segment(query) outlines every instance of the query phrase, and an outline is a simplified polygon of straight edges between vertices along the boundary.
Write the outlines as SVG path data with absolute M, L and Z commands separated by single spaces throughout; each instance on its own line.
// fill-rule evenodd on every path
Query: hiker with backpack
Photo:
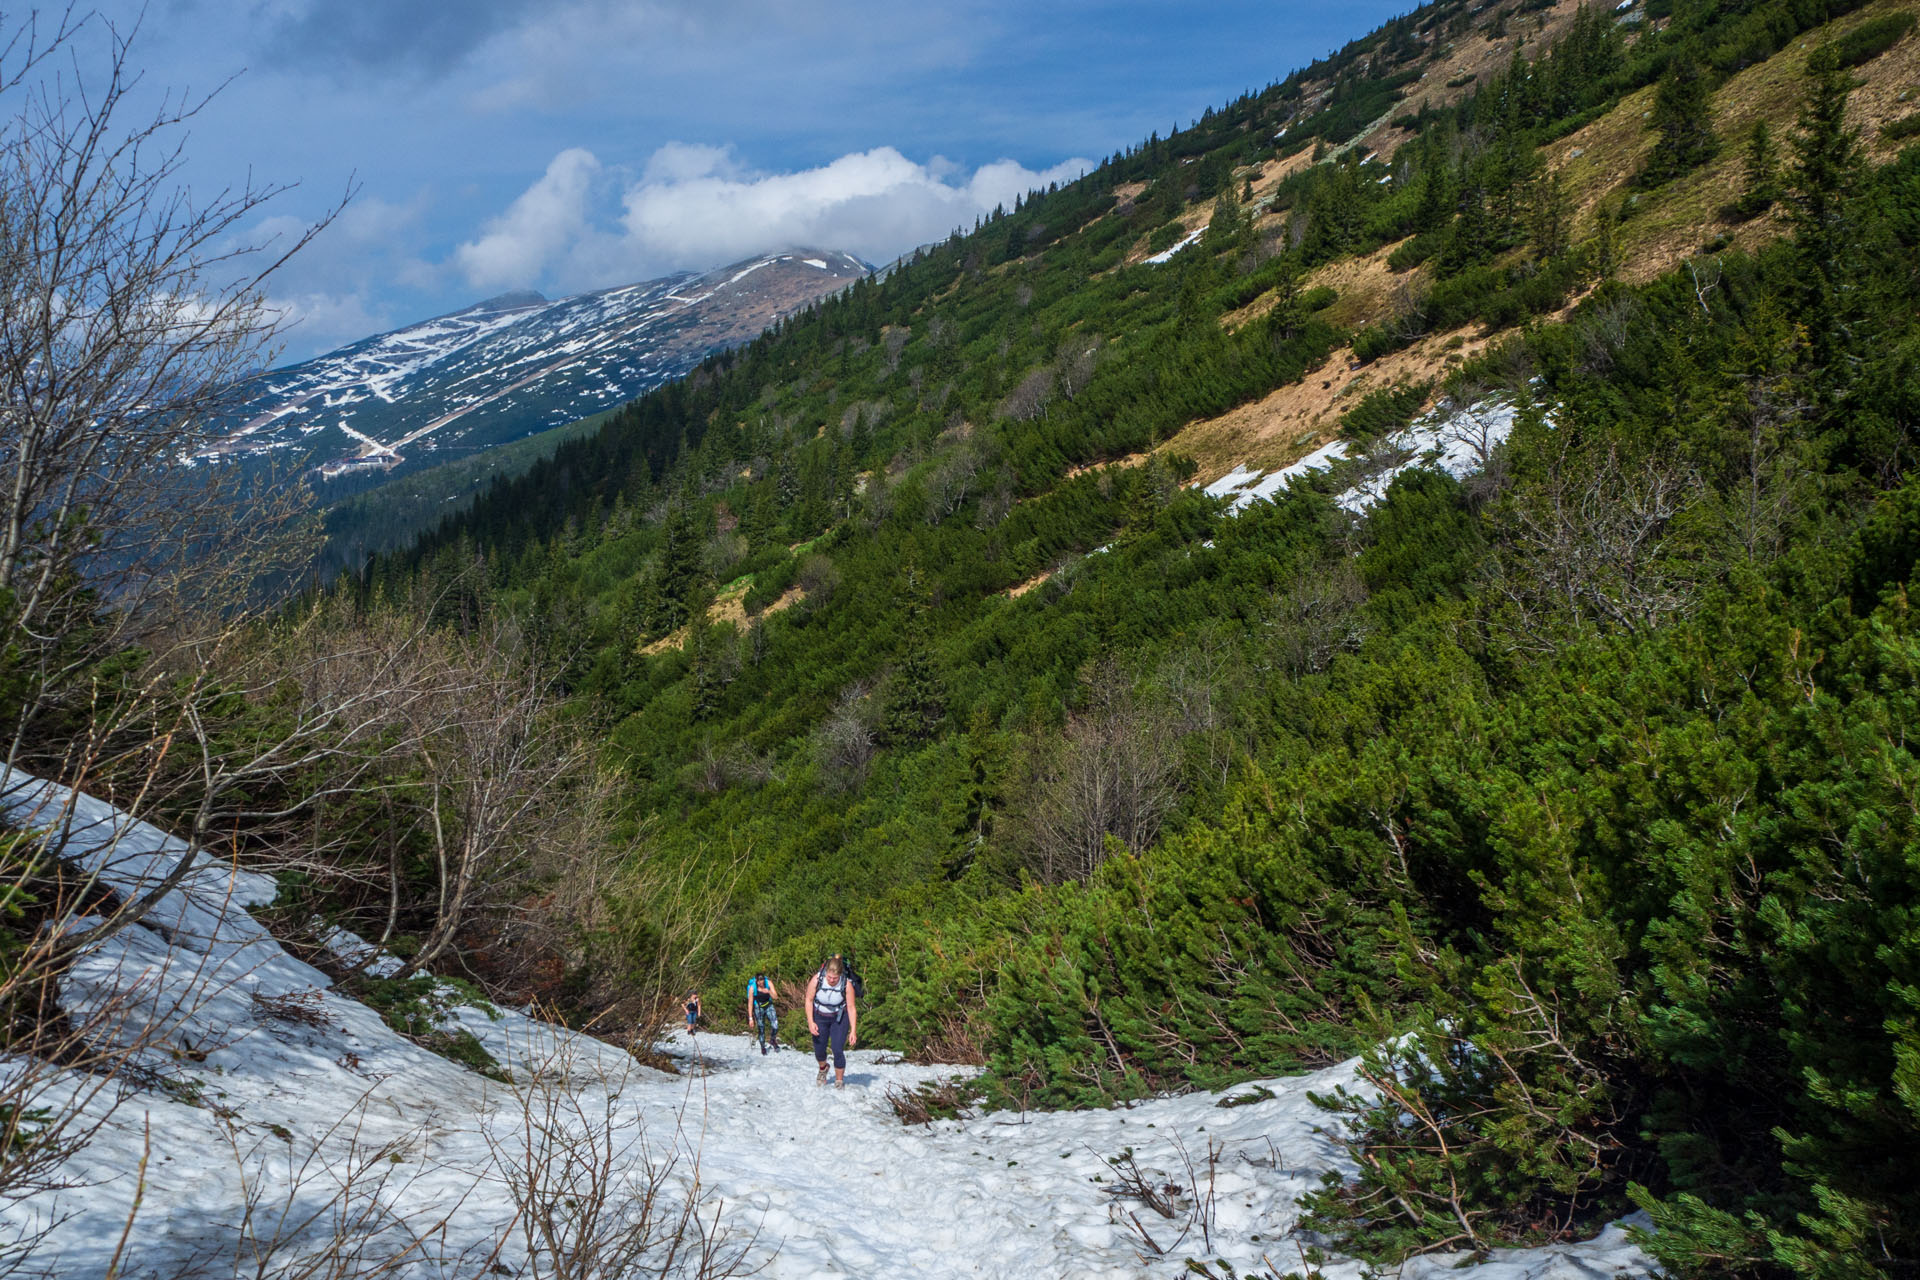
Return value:
M 826 1084 L 828 1068 L 827 1057 L 831 1047 L 836 1088 L 845 1088 L 845 1049 L 857 1046 L 857 999 L 854 986 L 847 976 L 842 958 L 836 954 L 810 979 L 804 994 L 809 1029 L 818 1066 L 816 1085 Z
M 747 985 L 747 1014 L 751 1036 L 756 1036 L 763 1056 L 769 1052 L 769 1040 L 773 1048 L 778 1049 L 778 1016 L 775 1001 L 778 997 L 778 989 L 765 974 L 756 974 Z
M 700 993 L 696 990 L 689 992 L 684 1007 L 688 1035 L 692 1036 L 697 1035 L 697 1024 L 703 1013 Z

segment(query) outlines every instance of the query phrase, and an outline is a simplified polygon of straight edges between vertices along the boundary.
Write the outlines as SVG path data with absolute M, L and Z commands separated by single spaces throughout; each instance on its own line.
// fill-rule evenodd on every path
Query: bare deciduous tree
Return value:
M 999 405 L 999 415 L 1021 423 L 1042 416 L 1055 391 L 1056 375 L 1052 365 L 1045 365 L 1026 373 Z
M 1053 882 L 1090 876 L 1108 856 L 1109 840 L 1134 853 L 1152 844 L 1179 790 L 1179 761 L 1175 737 L 1163 706 L 1139 696 L 1130 677 L 1111 660 L 1094 669 L 1088 708 L 1071 716 L 1061 739 L 1042 748 L 1035 762 L 1032 790 L 1020 823 L 1031 866 L 1040 877 Z
M 823 774 L 829 785 L 838 790 L 854 790 L 864 781 L 867 770 L 878 749 L 878 736 L 875 724 L 877 710 L 873 704 L 871 684 L 857 680 L 845 688 L 832 711 L 816 732 L 816 750 Z
M 1628 462 L 1612 447 L 1593 455 L 1568 443 L 1556 457 L 1542 482 L 1516 497 L 1512 512 L 1513 571 L 1504 576 L 1504 589 L 1516 610 L 1513 640 L 1526 647 L 1552 647 L 1554 619 L 1579 621 L 1608 630 L 1642 633 L 1690 606 L 1697 585 L 1693 560 L 1674 536 L 1676 521 L 1702 498 L 1706 486 L 1697 472 L 1679 460 L 1654 456 Z
M 65 21 L 37 45 L 30 18 L 0 42 L 0 85 L 13 109 L 0 135 L 0 462 L 0 620 L 8 635 L 8 668 L 19 695 L 7 750 L 12 764 L 42 717 L 92 693 L 76 675 L 103 653 L 141 641 L 187 606 L 246 598 L 249 574 L 273 567 L 273 534 L 287 532 L 289 511 L 230 519 L 249 482 L 232 467 L 182 464 L 217 454 L 213 425 L 241 377 L 259 368 L 271 350 L 276 319 L 263 294 L 264 281 L 331 218 L 281 243 L 253 244 L 243 231 L 286 188 L 246 186 L 199 198 L 184 187 L 181 137 L 207 99 L 169 95 L 152 114 L 133 119 L 130 37 L 98 18 Z M 89 78 L 79 49 L 82 33 L 105 40 L 104 62 Z M 53 51 L 77 78 L 31 77 Z

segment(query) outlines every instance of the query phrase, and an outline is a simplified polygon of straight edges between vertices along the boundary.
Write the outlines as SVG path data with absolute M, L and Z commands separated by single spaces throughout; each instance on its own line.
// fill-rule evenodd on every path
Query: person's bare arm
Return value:
M 851 980 L 847 978 L 845 996 L 849 1022 L 848 1044 L 850 1048 L 857 1045 L 857 1001 Z
M 808 981 L 803 996 L 803 1002 L 806 1014 L 807 1024 L 810 1034 L 818 1036 L 819 1032 L 813 1011 L 813 1000 L 819 977 L 817 973 Z

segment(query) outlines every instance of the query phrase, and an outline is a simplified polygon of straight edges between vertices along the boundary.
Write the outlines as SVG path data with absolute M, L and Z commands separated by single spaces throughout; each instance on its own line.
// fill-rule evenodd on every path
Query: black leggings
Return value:
M 815 1060 L 824 1066 L 827 1059 L 828 1048 L 831 1044 L 834 1068 L 843 1071 L 845 1067 L 845 1049 L 849 1026 L 846 1014 L 842 1013 L 830 1019 L 825 1019 L 815 1016 L 815 1025 L 820 1029 L 812 1036 Z

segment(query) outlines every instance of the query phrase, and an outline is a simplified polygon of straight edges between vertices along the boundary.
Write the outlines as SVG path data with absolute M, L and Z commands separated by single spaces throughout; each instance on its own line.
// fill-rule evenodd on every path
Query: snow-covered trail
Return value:
M 908 1087 L 954 1073 L 952 1068 L 912 1067 L 888 1053 L 863 1050 L 850 1054 L 846 1090 L 816 1086 L 814 1060 L 802 1049 L 762 1056 L 744 1036 L 707 1034 L 673 1042 L 692 1076 L 689 1116 L 704 1115 L 703 1180 L 781 1247 L 766 1274 L 796 1277 L 909 1273 L 929 1277 L 1019 1276 L 1094 1277 L 1141 1275 L 1144 1243 L 1126 1221 L 1129 1209 L 1180 1269 L 1186 1257 L 1225 1257 L 1241 1267 L 1276 1248 L 1295 1218 L 1294 1199 L 1341 1159 L 1322 1129 L 1327 1118 L 1305 1096 L 1351 1080 L 1350 1067 L 1244 1087 L 1234 1097 L 1272 1097 L 1225 1109 L 1211 1093 L 1102 1112 L 995 1114 L 910 1128 L 902 1125 L 885 1098 L 887 1086 Z M 1173 1221 L 1113 1195 L 1114 1161 L 1130 1148 L 1140 1168 L 1184 1189 Z M 1187 1212 L 1209 1190 L 1209 1143 L 1215 1153 L 1208 1243 Z M 1273 1261 L 1299 1261 L 1290 1246 Z
M 844 1091 L 816 1086 L 814 1062 L 803 1048 L 762 1057 L 744 1036 L 707 1033 L 669 1046 L 686 1065 L 687 1122 L 703 1118 L 702 1181 L 779 1248 L 763 1275 L 795 1278 L 884 1276 L 1096 1278 L 1187 1275 L 1187 1261 L 1225 1259 L 1239 1272 L 1267 1266 L 1275 1276 L 1307 1269 L 1293 1235 L 1299 1197 L 1348 1162 L 1325 1131 L 1328 1116 L 1307 1097 L 1354 1081 L 1351 1061 L 1308 1075 L 1248 1083 L 1224 1094 L 1200 1093 L 1103 1111 L 991 1114 L 904 1128 L 885 1098 L 886 1089 L 951 1076 L 954 1068 L 912 1066 L 885 1052 L 852 1052 Z M 1458 1254 L 1418 1260 L 1401 1270 L 1404 1280 L 1460 1273 L 1474 1280 L 1548 1280 L 1651 1275 L 1651 1265 L 1616 1225 L 1593 1241 L 1547 1249 L 1503 1251 L 1457 1273 Z M 1116 1161 L 1126 1153 L 1157 1184 L 1178 1186 L 1173 1219 L 1113 1194 Z M 1353 1261 L 1322 1265 L 1328 1280 L 1358 1280 L 1365 1269 Z M 1134 1219 L 1166 1254 L 1156 1258 L 1132 1223 Z
M 885 1095 L 966 1070 L 912 1065 L 880 1050 L 850 1053 L 846 1090 L 819 1087 L 806 1049 L 764 1055 L 742 1034 L 673 1038 L 679 1075 L 643 1067 L 623 1050 L 515 1012 L 446 1001 L 438 1025 L 477 1039 L 513 1083 L 488 1079 L 397 1034 L 371 1009 L 333 989 L 324 974 L 289 955 L 247 909 L 274 897 L 274 882 L 202 856 L 151 917 L 77 957 L 60 997 L 70 1016 L 95 1018 L 101 1037 L 129 1045 L 127 1068 L 108 1088 L 64 1068 L 0 1054 L 0 1083 L 27 1081 L 19 1102 L 89 1116 L 90 1137 L 42 1191 L 0 1198 L 0 1261 L 22 1264 L 9 1274 L 77 1279 L 107 1275 L 126 1235 L 119 1275 L 134 1280 L 309 1274 L 348 1255 L 401 1280 L 534 1274 L 523 1226 L 530 1206 L 571 1204 L 583 1184 L 549 1179 L 530 1192 L 528 1146 L 566 1157 L 598 1141 L 604 1180 L 619 1205 L 656 1170 L 668 1202 L 694 1194 L 762 1275 L 782 1280 L 823 1277 L 1169 1277 L 1188 1274 L 1187 1261 L 1228 1260 L 1236 1271 L 1303 1269 L 1293 1234 L 1299 1196 L 1348 1163 L 1307 1095 L 1353 1082 L 1352 1065 L 1103 1111 L 980 1115 L 914 1128 L 902 1127 Z M 166 874 L 185 850 L 178 841 L 91 798 L 18 775 L 0 778 L 0 810 L 22 827 L 55 830 L 66 858 L 126 894 Z M 1474 1280 L 1650 1275 L 1653 1268 L 1617 1227 L 1582 1245 L 1499 1253 L 1463 1271 Z M 1120 1163 L 1170 1199 L 1170 1217 L 1112 1193 Z M 1402 1268 L 1403 1280 L 1436 1276 L 1459 1259 L 1437 1256 Z M 1328 1280 L 1360 1280 L 1358 1262 L 1323 1265 Z M 366 944 L 337 934 L 332 946 L 349 956 Z

